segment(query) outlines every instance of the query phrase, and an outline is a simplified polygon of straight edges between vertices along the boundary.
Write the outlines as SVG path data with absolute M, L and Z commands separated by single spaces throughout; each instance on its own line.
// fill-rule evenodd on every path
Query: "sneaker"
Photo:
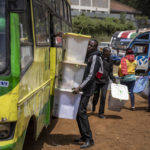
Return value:
M 94 141 L 87 141 L 82 145 L 79 147 L 82 149 L 88 148 L 94 145 Z
M 103 119 L 107 118 L 103 115 L 105 114 L 99 114 L 98 117 Z
M 135 107 L 131 107 L 131 110 L 134 111 L 135 111 Z

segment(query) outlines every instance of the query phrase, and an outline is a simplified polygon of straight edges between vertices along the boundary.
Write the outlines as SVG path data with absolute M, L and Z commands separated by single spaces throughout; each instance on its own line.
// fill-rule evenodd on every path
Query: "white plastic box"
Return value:
M 59 89 L 55 89 L 54 103 L 53 112 L 53 116 L 60 118 L 70 119 L 74 119 L 75 121 L 77 113 L 80 101 L 81 95 L 82 94 L 72 94 L 72 90 Z
M 111 86 L 111 93 L 112 97 L 120 100 L 128 100 L 129 98 L 129 94 L 127 86 L 125 85 L 112 83 Z
M 83 79 L 84 72 L 85 70 L 86 64 L 82 64 L 72 63 L 65 61 L 64 61 L 62 65 L 62 70 L 59 74 L 58 81 L 58 88 L 67 89 L 71 89 L 79 86 L 81 83 Z
M 66 52 L 65 53 L 65 58 L 63 58 L 67 61 L 71 61 L 80 63 L 84 63 L 87 51 L 88 44 L 89 40 L 91 37 L 92 36 L 80 35 L 82 34 L 69 33 L 65 33 L 63 36 L 63 50 L 64 48 Z
M 127 86 L 119 84 L 116 84 L 112 83 L 111 86 L 111 91 L 109 96 L 108 105 L 108 109 L 114 111 L 121 111 L 121 110 L 123 107 L 125 103 L 129 98 L 128 90 Z
M 110 93 L 108 101 L 108 109 L 114 111 L 121 111 L 126 101 L 127 100 L 120 100 L 112 97 Z

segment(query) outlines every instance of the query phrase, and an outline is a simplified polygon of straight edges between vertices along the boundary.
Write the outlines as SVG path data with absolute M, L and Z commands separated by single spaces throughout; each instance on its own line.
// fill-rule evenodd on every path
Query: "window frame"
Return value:
M 23 76 L 23 75 L 28 69 L 33 62 L 34 60 L 34 43 L 33 45 L 34 40 L 32 39 L 34 39 L 33 34 L 32 21 L 31 6 L 30 1 L 28 0 L 27 3 L 27 7 L 28 9 L 23 13 L 27 13 L 26 18 L 28 14 L 30 18 L 30 22 L 27 23 L 31 25 L 28 26 L 32 27 L 28 30 L 30 30 L 31 37 L 31 41 L 23 42 L 22 43 L 20 39 L 20 64 L 21 76 Z M 21 48 L 26 46 L 31 46 L 32 52 L 31 51 L 32 55 L 32 59 L 26 67 L 22 69 L 21 66 L 21 62 L 22 64 L 21 60 L 22 56 L 21 58 Z M 29 9 L 29 13 L 28 11 Z M 21 15 L 20 13 L 19 15 Z
M 10 53 L 11 55 L 10 50 L 10 36 L 9 38 L 10 32 L 10 13 L 8 13 L 7 9 L 8 11 L 8 8 L 7 1 L 5 0 L 5 11 L 6 25 L 5 29 L 6 31 L 6 38 L 5 36 L 6 43 L 5 41 L 6 47 L 6 63 L 5 68 L 1 71 L 0 72 L 0 76 L 7 75 L 11 74 L 10 73 Z
M 44 4 L 46 3 L 40 3 L 39 1 L 35 0 L 33 0 L 33 10 L 34 22 L 34 26 L 35 38 L 35 42 L 36 46 L 40 47 L 44 47 L 47 46 L 45 47 L 49 46 L 50 48 L 51 44 L 51 41 L 50 43 L 51 38 L 50 31 L 50 18 L 49 19 L 49 33 L 47 33 L 49 38 L 49 42 L 42 43 L 38 43 L 37 41 L 36 34 L 36 24 L 35 26 L 36 20 L 34 8 L 36 2 L 36 5 L 41 5 L 42 6 L 43 4 L 46 9 L 49 15 L 48 16 L 50 17 L 50 13 L 49 14 L 50 10 L 49 7 Z
M 134 43 L 131 48 L 133 49 L 134 46 L 147 46 L 147 52 L 145 53 L 134 53 L 136 57 L 137 56 L 142 56 L 140 55 L 144 56 L 148 56 L 149 51 L 149 47 L 150 48 L 148 43 Z

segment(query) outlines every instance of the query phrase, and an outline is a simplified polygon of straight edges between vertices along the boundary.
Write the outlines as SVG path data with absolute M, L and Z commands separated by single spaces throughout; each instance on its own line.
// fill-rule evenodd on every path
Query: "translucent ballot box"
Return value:
M 62 65 L 62 69 L 59 74 L 58 81 L 58 88 L 69 89 L 71 89 L 79 86 L 79 83 L 80 85 L 83 79 L 84 72 L 85 70 L 86 64 L 76 63 L 65 61 L 64 61 Z
M 66 50 L 65 55 L 65 60 L 70 61 L 84 63 L 87 51 L 88 44 L 89 40 L 91 37 L 92 36 L 80 35 L 82 34 L 69 33 L 65 33 L 63 36 L 63 49 L 65 49 Z
M 55 89 L 54 103 L 53 112 L 53 116 L 60 118 L 70 119 L 74 119 L 75 121 L 77 113 L 80 101 L 81 95 L 82 94 L 72 94 L 72 90 L 60 89 Z
M 129 98 L 128 90 L 127 86 L 119 84 L 116 84 L 112 83 L 111 86 L 111 91 L 109 96 L 108 105 L 108 109 L 114 111 L 121 111 L 121 110 L 123 107 L 126 101 L 127 102 Z

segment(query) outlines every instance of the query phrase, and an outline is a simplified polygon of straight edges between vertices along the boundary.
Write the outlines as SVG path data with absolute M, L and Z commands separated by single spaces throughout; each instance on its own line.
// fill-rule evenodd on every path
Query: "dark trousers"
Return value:
M 121 84 L 125 85 L 129 88 L 128 89 L 130 95 L 131 103 L 131 107 L 134 107 L 134 99 L 135 99 L 133 91 L 135 84 L 135 79 L 134 81 L 122 82 L 121 80 Z
M 99 114 L 104 114 L 105 104 L 106 97 L 108 85 L 108 83 L 103 83 L 105 84 L 96 84 L 94 95 L 93 100 L 93 106 L 96 106 L 97 103 L 99 98 L 100 93 L 101 93 L 100 102 L 99 110 Z
M 92 133 L 90 127 L 87 114 L 86 110 L 89 100 L 90 96 L 88 96 L 82 95 L 81 100 L 80 102 L 78 111 L 77 116 L 77 121 L 79 129 L 81 135 L 81 139 L 82 138 L 87 141 L 93 141 L 92 137 Z
M 148 100 L 148 108 L 150 108 L 150 78 L 149 80 L 149 87 Z

